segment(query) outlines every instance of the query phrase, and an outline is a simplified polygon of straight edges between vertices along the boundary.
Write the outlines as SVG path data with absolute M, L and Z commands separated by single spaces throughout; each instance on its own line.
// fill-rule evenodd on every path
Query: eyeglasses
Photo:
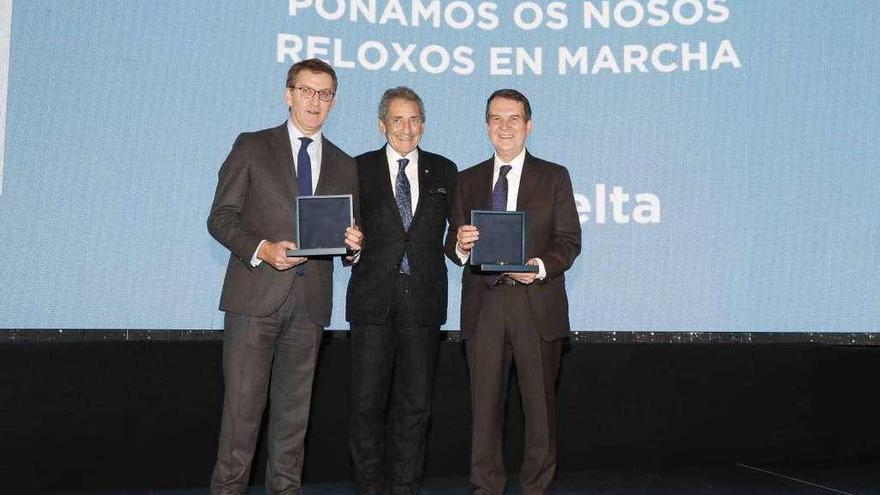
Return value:
M 321 90 L 319 91 L 309 87 L 305 86 L 295 86 L 290 89 L 296 89 L 300 91 L 301 96 L 305 99 L 311 99 L 317 94 L 320 100 L 326 102 L 330 102 L 333 98 L 335 96 L 335 92 L 328 90 Z

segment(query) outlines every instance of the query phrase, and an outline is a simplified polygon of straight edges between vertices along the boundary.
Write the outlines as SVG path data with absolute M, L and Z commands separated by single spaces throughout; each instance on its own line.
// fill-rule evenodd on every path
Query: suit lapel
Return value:
M 417 172 L 419 179 L 419 200 L 413 217 L 413 221 L 410 227 L 411 228 L 423 214 L 422 212 L 426 209 L 423 205 L 428 201 L 428 192 L 433 181 L 433 164 L 426 154 L 419 149 L 418 156 L 418 168 Z
M 286 181 L 293 198 L 297 197 L 298 193 L 298 189 L 295 171 L 295 164 L 293 159 L 289 133 L 286 123 L 273 129 L 273 137 L 271 141 L 271 149 L 274 159 L 274 163 L 278 166 Z
M 519 183 L 519 188 L 518 192 L 516 209 L 519 211 L 525 211 L 532 202 L 535 191 L 534 185 L 538 183 L 537 177 L 539 173 L 538 167 L 535 162 L 533 157 L 526 151 L 523 167 Z
M 322 136 L 322 152 L 319 175 L 318 182 L 314 190 L 314 195 L 320 195 L 327 194 L 327 190 L 334 181 L 337 173 L 337 161 L 332 148 L 327 144 L 327 140 Z
M 494 156 L 488 160 L 483 162 L 478 177 L 477 184 L 478 190 L 474 192 L 474 197 L 482 199 L 477 205 L 477 209 L 486 210 L 492 210 L 493 179 L 494 167 Z M 470 222 L 469 217 L 466 221 Z

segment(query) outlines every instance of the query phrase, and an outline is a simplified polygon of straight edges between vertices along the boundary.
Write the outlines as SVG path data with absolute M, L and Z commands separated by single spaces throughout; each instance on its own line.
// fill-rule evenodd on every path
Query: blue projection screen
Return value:
M 0 150 L 0 328 L 145 329 L 221 329 L 223 315 L 216 309 L 228 252 L 208 235 L 205 226 L 219 167 L 239 132 L 277 126 L 287 118 L 282 93 L 287 69 L 296 60 L 316 56 L 336 66 L 341 84 L 325 133 L 352 156 L 384 145 L 375 117 L 379 96 L 388 87 L 407 84 L 423 96 L 428 114 L 423 148 L 450 157 L 462 170 L 491 156 L 483 118 L 485 98 L 499 87 L 520 88 L 532 101 L 535 128 L 527 145 L 533 154 L 569 167 L 583 230 L 583 251 L 567 277 L 573 330 L 591 331 L 876 332 L 880 326 L 880 173 L 880 51 L 876 50 L 880 4 L 874 0 L 807 2 L 800 0 L 629 0 L 611 1 L 269 0 L 246 2 L 195 0 L 7 0 L 0 3 L 4 146 Z M 349 273 L 337 264 L 332 329 L 344 329 L 344 295 Z M 451 264 L 448 330 L 459 328 L 459 270 Z

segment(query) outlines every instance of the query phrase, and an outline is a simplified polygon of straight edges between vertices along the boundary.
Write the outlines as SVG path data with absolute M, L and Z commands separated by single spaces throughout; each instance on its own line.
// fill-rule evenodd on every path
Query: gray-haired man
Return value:
M 443 246 L 458 169 L 449 159 L 417 148 L 425 126 L 424 106 L 418 95 L 409 88 L 399 87 L 385 91 L 379 106 L 379 130 L 388 139 L 385 147 L 356 157 L 360 187 L 361 219 L 365 242 L 349 283 L 347 298 L 347 319 L 351 324 L 352 370 L 352 406 L 350 446 L 359 494 L 382 493 L 389 487 L 392 494 L 418 494 L 424 464 L 426 432 L 430 415 L 432 388 L 440 326 L 446 321 L 447 275 Z M 392 431 L 385 435 L 386 414 L 390 414 Z M 387 443 L 388 463 L 385 457 Z

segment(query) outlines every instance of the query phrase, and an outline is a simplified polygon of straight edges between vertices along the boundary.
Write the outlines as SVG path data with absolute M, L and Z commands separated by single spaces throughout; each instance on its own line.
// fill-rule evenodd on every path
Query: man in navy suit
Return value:
M 352 381 L 352 410 L 350 428 L 350 451 L 353 460 L 358 494 L 382 493 L 388 488 L 392 494 L 418 494 L 423 471 L 426 432 L 430 416 L 432 390 L 440 327 L 446 320 L 447 296 L 447 272 L 443 246 L 456 180 L 456 167 L 450 160 L 418 148 L 426 124 L 422 99 L 408 87 L 398 87 L 385 91 L 379 105 L 379 130 L 388 139 L 385 147 L 356 157 L 360 189 L 361 224 L 365 235 L 365 243 L 352 273 L 347 294 L 347 318 L 351 325 Z M 386 414 L 391 416 L 391 432 L 385 433 Z

